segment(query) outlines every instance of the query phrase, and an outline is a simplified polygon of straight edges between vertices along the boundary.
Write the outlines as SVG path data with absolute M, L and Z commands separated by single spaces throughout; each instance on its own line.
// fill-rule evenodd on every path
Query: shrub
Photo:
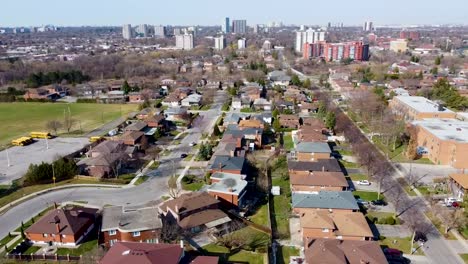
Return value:
M 76 103 L 97 103 L 97 100 L 95 99 L 84 98 L 80 98 L 78 99 L 77 99 Z

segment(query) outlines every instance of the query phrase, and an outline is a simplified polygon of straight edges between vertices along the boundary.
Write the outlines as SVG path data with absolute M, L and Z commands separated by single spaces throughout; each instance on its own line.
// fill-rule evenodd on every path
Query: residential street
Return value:
M 166 156 L 161 156 L 160 160 L 161 164 L 158 169 L 147 173 L 148 176 L 152 176 L 147 181 L 140 185 L 128 188 L 113 189 L 101 188 L 79 188 L 59 190 L 35 197 L 10 209 L 4 214 L 0 216 L 0 237 L 3 237 L 20 225 L 21 221 L 25 222 L 55 202 L 60 203 L 71 201 L 86 201 L 90 204 L 98 206 L 111 205 L 133 205 L 144 204 L 151 201 L 157 200 L 167 193 L 167 178 L 173 174 L 173 168 L 177 169 L 180 165 L 181 159 L 179 154 L 188 153 L 191 147 L 189 146 L 190 142 L 197 142 L 201 139 L 202 133 L 209 133 L 217 119 L 221 114 L 221 108 L 224 98 L 224 91 L 218 91 L 215 97 L 215 101 L 210 111 L 200 112 L 201 125 L 188 130 L 188 135 L 183 139 L 179 145 L 171 146 L 171 153 Z

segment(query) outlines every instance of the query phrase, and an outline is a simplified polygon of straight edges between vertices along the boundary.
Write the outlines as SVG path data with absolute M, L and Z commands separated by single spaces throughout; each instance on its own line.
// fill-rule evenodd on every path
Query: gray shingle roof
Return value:
M 162 223 L 160 218 L 158 218 L 158 211 L 156 207 L 151 207 L 132 209 L 127 209 L 122 206 L 113 206 L 111 207 L 105 207 L 103 210 L 102 226 L 101 231 L 107 231 L 117 229 L 121 230 L 123 232 L 128 232 L 150 230 L 162 228 Z
M 358 210 L 359 207 L 352 193 L 347 191 L 342 192 L 330 191 L 321 191 L 317 193 L 292 193 L 292 204 L 293 208 L 312 208 L 335 209 L 343 209 Z
M 288 166 L 289 170 L 302 171 L 324 171 L 341 172 L 342 170 L 337 160 L 335 159 L 320 159 L 318 160 L 313 162 L 291 161 L 288 162 Z
M 215 160 L 214 161 L 210 167 L 212 169 L 219 169 L 221 163 L 221 168 L 224 170 L 241 170 L 244 168 L 245 162 L 245 158 L 241 157 L 220 156 L 216 156 Z
M 319 142 L 301 142 L 296 145 L 296 150 L 297 152 L 310 153 L 331 153 L 331 150 L 328 144 L 329 143 Z

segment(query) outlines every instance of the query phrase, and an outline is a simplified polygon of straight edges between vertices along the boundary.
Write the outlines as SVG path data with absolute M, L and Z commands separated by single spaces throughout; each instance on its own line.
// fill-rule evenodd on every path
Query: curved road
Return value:
M 59 203 L 75 201 L 86 201 L 90 204 L 98 206 L 111 205 L 135 205 L 142 204 L 160 199 L 162 195 L 167 193 L 167 183 L 168 177 L 174 174 L 174 170 L 177 170 L 181 161 L 180 154 L 187 153 L 192 149 L 188 143 L 200 141 L 202 133 L 209 133 L 217 119 L 221 114 L 221 108 L 225 98 L 225 91 L 218 91 L 214 99 L 214 103 L 212 107 L 209 111 L 201 112 L 197 126 L 187 131 L 189 133 L 181 142 L 181 144 L 170 147 L 171 151 L 168 156 L 162 156 L 160 160 L 161 164 L 158 169 L 147 173 L 150 177 L 147 181 L 140 185 L 132 187 L 125 187 L 117 189 L 113 188 L 89 187 L 83 187 L 72 189 L 65 189 L 47 193 L 33 198 L 15 206 L 0 216 L 0 239 L 12 231 L 21 225 L 21 221 L 25 222 L 55 202 Z

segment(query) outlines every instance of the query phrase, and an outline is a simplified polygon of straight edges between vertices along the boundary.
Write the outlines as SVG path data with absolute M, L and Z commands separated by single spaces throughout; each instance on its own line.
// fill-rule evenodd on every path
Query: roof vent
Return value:
M 130 250 L 125 250 L 127 251 L 123 251 L 122 254 L 123 256 L 128 255 L 130 254 Z
M 460 128 L 456 128 L 457 131 L 462 131 L 462 129 Z

